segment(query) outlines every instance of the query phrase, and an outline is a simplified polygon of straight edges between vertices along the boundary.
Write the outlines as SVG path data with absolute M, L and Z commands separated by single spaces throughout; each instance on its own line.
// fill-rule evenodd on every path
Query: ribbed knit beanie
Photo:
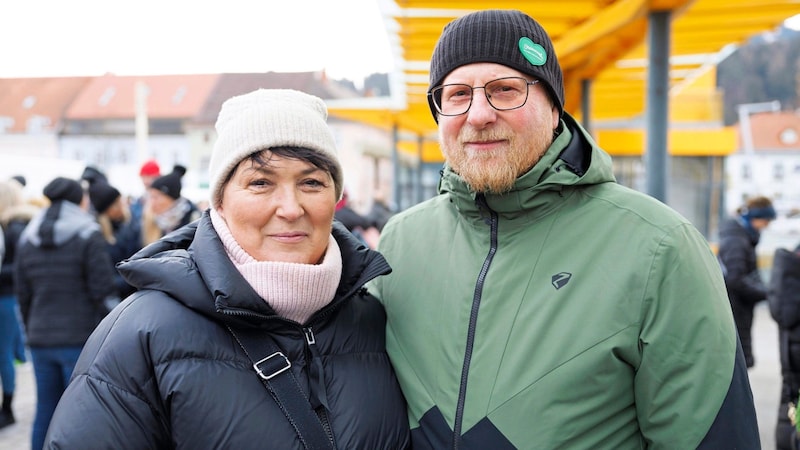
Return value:
M 511 10 L 485 10 L 468 14 L 452 21 L 446 25 L 434 49 L 430 66 L 430 84 L 428 90 L 428 98 L 429 106 L 434 118 L 438 122 L 437 113 L 430 93 L 433 88 L 438 87 L 449 73 L 460 66 L 481 62 L 495 63 L 504 65 L 541 80 L 547 89 L 552 100 L 563 115 L 564 94 L 563 75 L 551 39 L 539 23 L 529 16 L 519 11 Z
M 182 184 L 181 179 L 186 172 L 187 169 L 181 165 L 175 165 L 172 172 L 155 179 L 149 188 L 158 190 L 172 198 L 177 199 L 181 197 Z
M 342 173 L 337 153 L 334 137 L 327 123 L 327 109 L 325 103 L 320 98 L 298 91 L 286 89 L 261 89 L 242 95 L 233 97 L 224 102 L 215 125 L 218 135 L 213 149 L 209 166 L 209 185 L 211 207 L 219 207 L 224 182 L 234 168 L 245 158 L 255 153 L 272 148 L 288 146 L 304 148 L 322 153 L 335 161 L 339 169 L 334 180 L 337 191 L 337 200 L 341 194 L 343 185 Z
M 108 182 L 108 178 L 102 171 L 97 168 L 93 166 L 87 166 L 82 173 L 80 179 L 86 181 L 90 185 L 96 182 Z
M 118 190 L 103 180 L 99 180 L 90 183 L 88 190 L 91 203 L 95 211 L 99 214 L 103 214 L 121 195 Z
M 47 184 L 43 190 L 43 194 L 53 203 L 60 201 L 68 201 L 77 205 L 80 205 L 84 194 L 81 184 L 76 180 L 63 177 L 57 177 Z

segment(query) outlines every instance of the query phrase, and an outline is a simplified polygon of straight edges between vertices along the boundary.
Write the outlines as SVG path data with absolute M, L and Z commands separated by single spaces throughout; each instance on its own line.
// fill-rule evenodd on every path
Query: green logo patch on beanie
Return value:
M 541 66 L 545 64 L 547 60 L 547 54 L 544 48 L 540 44 L 534 43 L 529 37 L 522 37 L 519 41 L 519 48 L 525 59 L 535 66 Z

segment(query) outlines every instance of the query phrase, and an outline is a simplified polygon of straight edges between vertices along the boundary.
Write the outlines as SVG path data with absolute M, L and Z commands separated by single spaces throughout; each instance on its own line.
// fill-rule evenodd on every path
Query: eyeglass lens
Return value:
M 525 104 L 528 94 L 528 85 L 536 83 L 520 77 L 510 77 L 497 79 L 489 82 L 482 86 L 474 87 L 464 84 L 448 84 L 435 88 L 432 92 L 435 105 L 442 115 L 458 115 L 466 113 L 471 105 L 475 89 L 483 89 L 488 102 L 494 108 L 498 110 L 507 110 L 519 108 Z

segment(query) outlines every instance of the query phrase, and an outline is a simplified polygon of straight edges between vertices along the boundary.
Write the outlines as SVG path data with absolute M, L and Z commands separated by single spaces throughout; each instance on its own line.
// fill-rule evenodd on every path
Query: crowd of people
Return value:
M 564 108 L 564 77 L 549 35 L 533 17 L 513 10 L 485 10 L 464 15 L 446 25 L 432 54 L 427 98 L 445 159 L 437 196 L 395 215 L 381 200 L 364 216 L 353 211 L 323 100 L 295 90 L 260 89 L 225 100 L 216 122 L 217 136 L 209 163 L 210 199 L 206 209 L 181 196 L 184 165 L 163 174 L 155 160 L 141 166 L 144 198 L 127 199 L 97 167 L 87 167 L 79 180 L 57 177 L 44 188 L 45 203 L 22 207 L 19 179 L 0 183 L 0 221 L 4 234 L 0 296 L 2 404 L 0 427 L 13 423 L 14 361 L 31 357 L 38 391 L 31 448 L 368 448 L 372 449 L 507 448 L 761 448 L 748 370 L 755 364 L 750 333 L 754 304 L 766 299 L 780 328 L 783 378 L 782 415 L 776 434 L 781 449 L 797 445 L 792 421 L 800 387 L 800 249 L 778 254 L 769 287 L 759 277 L 755 250 L 760 234 L 777 215 L 769 198 L 753 198 L 721 227 L 718 255 L 690 222 L 661 202 L 616 183 L 610 157 Z
M 55 177 L 45 186 L 41 195 L 24 195 L 26 179 L 22 174 L 0 182 L 0 229 L 2 233 L 2 269 L 0 273 L 0 375 L 3 391 L 0 428 L 16 423 L 13 407 L 16 379 L 15 363 L 31 360 L 36 383 L 36 410 L 32 429 L 31 448 L 37 449 L 45 447 L 45 436 L 57 404 L 68 384 L 79 356 L 89 336 L 108 313 L 136 290 L 116 269 L 116 265 L 170 232 L 200 217 L 200 210 L 195 204 L 181 195 L 181 178 L 186 169 L 178 164 L 170 173 L 162 174 L 157 161 L 151 159 L 141 166 L 140 175 L 145 193 L 139 198 L 130 198 L 113 185 L 105 173 L 93 166 L 87 166 L 78 179 Z

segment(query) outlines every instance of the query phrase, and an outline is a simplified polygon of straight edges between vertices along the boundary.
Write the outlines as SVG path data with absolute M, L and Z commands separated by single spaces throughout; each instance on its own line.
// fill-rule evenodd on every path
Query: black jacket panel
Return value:
M 767 298 L 767 289 L 758 273 L 757 260 L 755 248 L 758 242 L 758 234 L 753 231 L 749 232 L 735 217 L 722 223 L 720 227 L 720 238 L 718 255 L 724 271 L 726 284 L 730 299 L 745 304 L 753 304 Z

